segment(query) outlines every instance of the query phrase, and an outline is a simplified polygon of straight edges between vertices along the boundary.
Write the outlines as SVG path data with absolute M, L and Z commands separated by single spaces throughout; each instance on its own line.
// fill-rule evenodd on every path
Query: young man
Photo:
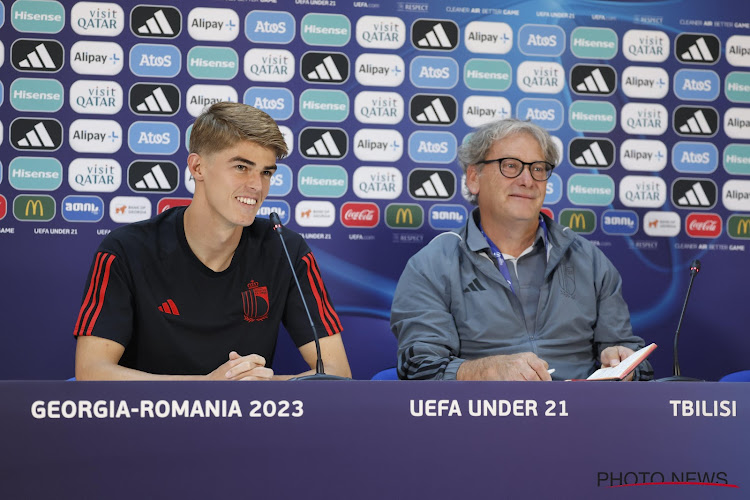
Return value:
M 551 380 L 548 368 L 555 368 L 554 379 L 585 378 L 600 364 L 613 367 L 645 343 L 632 333 L 627 306 L 622 297 L 620 274 L 596 246 L 541 214 L 547 182 L 559 156 L 547 131 L 529 122 L 507 119 L 481 126 L 459 150 L 459 160 L 466 175 L 466 187 L 473 203 L 478 205 L 461 231 L 438 236 L 409 261 L 399 281 L 392 306 L 391 326 L 398 339 L 398 372 L 402 379 L 516 380 Z M 636 369 L 636 378 L 647 379 L 653 375 L 646 361 Z
M 195 181 L 195 193 L 190 206 L 173 208 L 149 220 L 121 227 L 109 234 L 100 245 L 91 268 L 74 334 L 77 338 L 76 379 L 83 380 L 261 380 L 290 378 L 274 374 L 269 365 L 274 353 L 279 323 L 283 322 L 308 365 L 313 369 L 317 358 L 310 325 L 280 242 L 270 222 L 255 216 L 268 193 L 277 160 L 287 155 L 287 147 L 276 123 L 266 113 L 241 103 L 217 102 L 196 119 L 191 135 L 188 166 Z M 341 337 L 341 326 L 310 249 L 299 235 L 288 230 L 283 233 L 319 334 L 326 373 L 351 377 Z

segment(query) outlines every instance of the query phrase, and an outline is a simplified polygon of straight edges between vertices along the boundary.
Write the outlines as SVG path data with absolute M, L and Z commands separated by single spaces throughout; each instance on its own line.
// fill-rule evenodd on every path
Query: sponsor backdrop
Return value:
M 455 151 L 473 127 L 504 116 L 530 119 L 552 131 L 563 158 L 547 185 L 546 211 L 597 244 L 620 269 L 636 333 L 661 346 L 653 356 L 658 377 L 671 375 L 671 340 L 687 288 L 689 262 L 698 257 L 703 263 L 682 331 L 682 373 L 713 380 L 728 372 L 750 367 L 747 316 L 741 303 L 750 275 L 750 14 L 721 4 L 693 0 L 648 2 L 523 2 L 455 1 L 446 3 L 319 0 L 157 2 L 149 4 L 20 0 L 0 3 L 0 289 L 1 328 L 0 378 L 65 378 L 73 375 L 73 329 L 86 274 L 98 242 L 113 228 L 189 202 L 194 186 L 185 165 L 191 122 L 208 103 L 225 100 L 246 102 L 266 111 L 279 122 L 292 152 L 281 164 L 262 212 L 277 211 L 285 224 L 306 236 L 318 259 L 345 328 L 345 340 L 356 379 L 395 364 L 395 341 L 387 326 L 393 290 L 407 259 L 440 232 L 462 226 L 472 208 L 461 195 L 462 177 Z M 277 351 L 277 371 L 296 369 L 301 361 L 285 339 Z

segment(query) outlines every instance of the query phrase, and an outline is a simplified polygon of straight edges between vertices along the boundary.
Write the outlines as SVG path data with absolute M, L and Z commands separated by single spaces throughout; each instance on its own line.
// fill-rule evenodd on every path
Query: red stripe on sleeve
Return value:
M 82 325 L 84 325 L 89 316 L 94 305 L 91 301 L 99 280 L 99 274 L 101 271 L 101 264 L 106 254 L 99 252 L 96 256 L 94 269 L 91 278 L 88 290 L 82 304 L 74 331 L 74 335 L 77 336 L 83 334 L 81 330 Z
M 170 307 L 175 315 L 180 315 L 180 314 L 176 305 L 172 299 L 168 299 L 168 301 L 167 301 Z
M 104 273 L 102 278 L 102 282 L 96 302 L 98 303 L 97 307 L 86 330 L 85 335 L 91 335 L 104 303 L 104 297 L 108 283 L 111 269 L 111 265 L 114 259 L 114 255 L 109 254 L 105 263 Z
M 308 254 L 302 257 L 302 259 L 307 265 L 307 274 L 310 286 L 318 306 L 318 310 L 319 316 L 322 322 L 326 329 L 328 336 L 333 335 L 334 333 L 329 324 L 325 314 L 324 307 L 317 289 L 314 283 L 314 280 L 311 269 L 311 264 L 310 260 L 311 254 Z
M 318 283 L 329 318 L 337 331 L 339 334 L 343 329 L 338 316 L 333 307 L 327 295 L 327 291 L 324 285 L 317 262 L 312 253 L 308 253 L 313 265 L 313 271 Z

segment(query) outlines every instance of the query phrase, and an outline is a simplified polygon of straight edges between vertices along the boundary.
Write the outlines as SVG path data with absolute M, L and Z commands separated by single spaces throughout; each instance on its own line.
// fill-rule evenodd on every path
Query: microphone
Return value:
M 277 213 L 272 211 L 269 216 L 274 229 L 278 234 L 288 262 L 294 280 L 301 297 L 303 305 L 313 333 L 316 350 L 317 359 L 316 366 L 316 374 L 296 377 L 289 380 L 351 380 L 349 378 L 326 374 L 324 368 L 320 346 L 319 338 L 315 324 L 310 313 L 309 308 L 298 279 L 283 236 L 283 227 Z
M 701 268 L 701 264 L 700 260 L 696 259 L 690 263 L 690 281 L 674 339 L 673 352 L 673 376 L 664 378 L 657 380 L 660 382 L 676 382 L 697 381 L 701 381 L 703 380 L 681 376 L 678 358 L 678 348 L 679 334 L 694 280 Z

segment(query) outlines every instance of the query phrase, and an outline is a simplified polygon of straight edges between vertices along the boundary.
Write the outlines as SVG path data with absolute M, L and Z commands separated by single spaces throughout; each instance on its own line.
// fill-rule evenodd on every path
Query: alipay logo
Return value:
M 629 66 L 623 71 L 622 78 L 622 88 L 624 93 L 629 97 L 635 98 L 660 99 L 666 96 L 669 90 L 669 74 L 662 68 L 635 66 Z
M 296 23 L 294 17 L 288 12 L 253 10 L 245 17 L 245 36 L 252 42 L 258 43 L 281 44 L 286 44 L 294 40 Z
M 80 80 L 73 83 L 70 89 L 70 106 L 76 113 L 87 114 L 100 114 L 113 115 L 120 111 L 122 107 L 124 98 L 122 88 L 117 82 L 111 81 L 102 81 Z
M 659 172 L 666 167 L 668 158 L 666 145 L 662 141 L 652 140 L 629 139 L 622 143 L 620 151 L 620 162 L 625 170 L 638 171 Z
M 282 224 L 286 226 L 289 222 L 291 217 L 291 212 L 289 204 L 285 201 L 281 200 L 274 200 L 266 199 L 258 210 L 257 217 L 268 218 L 272 212 L 276 212 Z
M 723 185 L 722 192 L 722 201 L 726 209 L 729 210 L 739 212 L 750 212 L 750 181 L 733 179 L 728 181 Z
M 119 123 L 113 120 L 99 120 L 79 119 L 71 123 L 69 130 L 69 144 L 74 151 L 81 153 L 115 153 L 121 148 L 123 135 L 122 129 Z
M 180 107 L 180 91 L 176 86 L 169 84 L 153 84 L 139 83 L 132 86 L 129 93 L 129 102 L 131 111 L 138 115 L 172 116 L 177 113 Z
M 165 6 L 140 5 L 133 8 L 130 17 L 130 24 L 131 30 L 137 37 L 152 38 L 164 38 L 168 39 L 175 38 L 181 33 L 182 23 L 182 16 L 179 9 L 175 7 Z
M 240 22 L 239 17 L 236 11 L 232 9 L 220 8 L 209 8 L 199 7 L 191 10 L 188 15 L 187 23 L 189 36 L 195 40 L 218 42 L 227 42 L 235 40 L 239 33 L 239 26 Z
M 122 47 L 118 43 L 110 42 L 78 41 L 71 47 L 70 66 L 77 74 L 92 75 L 112 76 L 118 74 L 122 71 L 124 64 L 124 55 Z
M 639 226 L 639 220 L 638 216 L 634 211 L 628 210 L 606 210 L 601 217 L 601 227 L 604 233 L 610 235 L 614 235 L 631 236 L 637 233 Z
M 113 192 L 119 189 L 122 179 L 122 169 L 120 165 L 115 159 L 78 158 L 72 161 L 68 169 L 68 183 L 71 188 L 79 192 Z
M 187 110 L 191 116 L 196 117 L 200 115 L 204 109 L 216 102 L 238 102 L 238 97 L 237 92 L 232 86 L 218 85 L 193 85 L 187 90 L 185 105 Z
M 455 160 L 457 152 L 457 141 L 454 135 L 449 132 L 437 132 L 415 131 L 409 138 L 409 156 L 411 160 L 417 163 L 451 163 Z
M 428 220 L 431 227 L 437 230 L 451 230 L 460 228 L 464 226 L 468 216 L 466 208 L 462 205 L 448 204 L 438 204 L 431 206 L 428 215 Z
M 127 176 L 129 188 L 135 192 L 158 193 L 170 193 L 174 191 L 179 184 L 179 169 L 174 163 L 167 161 L 158 162 L 150 161 L 134 161 L 128 168 Z
M 62 68 L 65 59 L 63 45 L 54 40 L 22 39 L 17 39 L 11 46 L 11 61 L 12 65 L 16 70 L 24 72 L 57 72 Z
M 724 117 L 724 129 L 727 136 L 733 139 L 750 140 L 750 111 L 746 108 L 740 108 L 734 107 L 726 110 Z
M 143 77 L 156 77 L 167 78 L 174 77 L 181 71 L 181 54 L 178 48 L 172 45 L 137 44 L 130 50 L 129 61 L 130 69 L 135 75 Z
M 734 35 L 729 37 L 726 44 L 726 58 L 728 63 L 734 66 L 741 67 L 750 67 L 750 36 L 738 35 Z
M 132 124 L 129 129 L 128 134 L 128 143 L 131 150 L 136 154 L 151 155 L 169 155 L 174 153 L 178 150 L 180 142 L 180 132 L 178 128 L 175 124 L 167 122 L 151 122 L 139 121 Z
M 469 52 L 489 54 L 505 54 L 509 52 L 513 45 L 513 32 L 511 27 L 507 23 L 497 22 L 472 21 L 466 26 L 464 36 L 464 43 Z
M 357 159 L 364 161 L 387 162 L 396 162 L 402 157 L 404 141 L 400 133 L 396 130 L 374 129 L 359 129 L 356 133 L 353 140 L 353 150 Z
M 294 110 L 294 96 L 288 89 L 271 87 L 251 87 L 244 93 L 243 102 L 269 114 L 275 121 L 282 121 L 290 118 Z
M 369 124 L 378 124 L 393 125 L 398 123 L 403 119 L 404 113 L 404 102 L 403 98 L 399 93 L 391 92 L 377 92 L 366 91 L 358 93 L 355 99 L 354 108 L 356 117 L 359 122 Z
M 292 79 L 294 75 L 295 58 L 293 54 L 287 50 L 277 49 L 251 49 L 246 52 L 244 59 L 244 69 L 245 75 L 250 81 L 271 82 L 286 82 Z
M 104 212 L 104 203 L 100 197 L 96 196 L 91 196 L 71 195 L 64 198 L 61 205 L 63 218 L 67 221 L 72 222 L 98 222 L 103 218 Z
M 397 55 L 381 54 L 361 54 L 355 62 L 355 78 L 361 85 L 372 86 L 396 87 L 403 83 L 405 74 L 405 64 L 402 58 Z
M 271 178 L 268 196 L 287 196 L 291 191 L 294 177 L 292 171 L 287 165 L 278 163 L 276 171 Z
M 406 27 L 404 21 L 396 17 L 368 16 L 362 16 L 357 21 L 355 30 L 357 43 L 364 48 L 372 48 L 388 50 L 394 50 L 400 48 L 404 43 L 406 39 Z
M 60 122 L 54 119 L 17 118 L 10 124 L 10 142 L 14 148 L 23 151 L 56 151 L 62 145 L 63 139 L 63 128 Z
M 120 5 L 113 3 L 91 2 L 77 2 L 71 10 L 71 25 L 75 33 L 86 36 L 99 36 L 114 37 L 120 35 L 124 28 L 125 22 L 124 11 Z

